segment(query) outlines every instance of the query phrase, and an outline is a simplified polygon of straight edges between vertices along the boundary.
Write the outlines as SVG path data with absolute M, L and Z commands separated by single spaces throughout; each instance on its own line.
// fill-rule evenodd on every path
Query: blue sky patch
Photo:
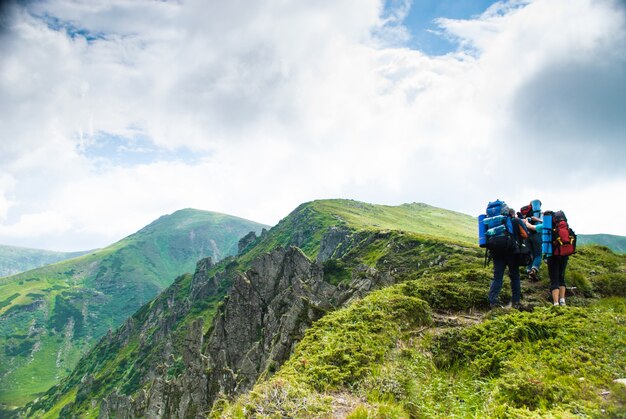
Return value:
M 411 37 L 406 46 L 432 56 L 443 55 L 456 50 L 458 45 L 454 40 L 447 37 L 443 34 L 435 21 L 438 18 L 461 19 L 468 19 L 482 14 L 488 7 L 498 1 L 492 0 L 413 0 L 409 10 L 402 24 L 407 30 Z M 386 9 L 398 7 L 398 0 L 386 0 Z
M 84 38 L 89 43 L 106 39 L 106 34 L 103 32 L 94 32 L 87 29 L 78 27 L 75 23 L 57 18 L 59 17 L 52 16 L 47 13 L 41 16 L 36 16 L 44 21 L 51 30 L 58 31 L 65 31 L 71 39 Z
M 104 132 L 97 132 L 89 142 L 84 145 L 79 147 L 79 153 L 88 158 L 100 166 L 109 166 L 130 167 L 143 164 L 148 164 L 161 161 L 179 161 L 189 164 L 196 164 L 201 158 L 205 157 L 209 154 L 205 152 L 195 152 L 185 147 L 169 150 L 157 147 L 148 137 L 141 135 L 137 135 L 131 138 Z

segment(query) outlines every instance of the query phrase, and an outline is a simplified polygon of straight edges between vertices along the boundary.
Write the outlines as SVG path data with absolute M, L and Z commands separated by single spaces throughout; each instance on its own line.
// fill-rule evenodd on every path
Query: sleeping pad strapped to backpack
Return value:
M 525 227 L 522 227 L 518 220 L 513 220 L 509 214 L 509 208 L 504 201 L 496 200 L 488 204 L 485 215 L 479 216 L 479 243 L 481 247 L 485 247 L 490 253 L 491 256 L 502 257 L 512 255 L 516 255 L 518 260 L 517 264 L 521 266 L 529 263 L 531 256 L 530 249 L 526 242 L 528 237 Z

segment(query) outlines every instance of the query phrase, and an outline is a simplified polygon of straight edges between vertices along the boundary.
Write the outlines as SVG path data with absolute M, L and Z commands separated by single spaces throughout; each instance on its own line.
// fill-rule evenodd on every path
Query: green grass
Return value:
M 18 405 L 22 405 L 30 401 L 33 397 L 43 393 L 50 387 L 49 383 L 55 383 L 58 379 L 57 375 L 59 369 L 56 367 L 57 355 L 63 346 L 64 341 L 59 342 L 58 336 L 42 336 L 40 339 L 40 345 L 41 349 L 35 352 L 33 356 L 25 359 L 19 359 L 20 367 L 12 371 L 3 378 L 4 386 L 3 396 Z M 80 347 L 73 347 L 62 352 L 64 355 L 60 358 L 61 368 L 65 367 L 65 375 L 69 372 L 84 353 Z
M 623 310 L 625 300 L 616 300 L 617 304 L 606 302 L 583 309 L 574 307 L 537 309 L 532 313 L 515 312 L 497 317 L 472 328 L 451 331 L 436 338 L 432 346 L 436 366 L 450 374 L 466 374 L 468 380 L 487 381 L 491 390 L 477 408 L 490 415 L 502 416 L 533 413 L 558 415 L 561 411 L 599 417 L 603 410 L 618 415 L 625 414 L 626 392 L 612 381 L 617 378 L 621 378 L 626 371 L 626 314 Z M 600 393 L 609 388 L 611 397 L 603 398 Z
M 486 309 L 491 268 L 482 268 L 481 252 L 401 232 L 363 234 L 342 260 L 325 262 L 331 283 L 342 283 L 346 270 L 353 269 L 355 262 L 365 262 L 379 269 L 389 266 L 399 267 L 398 274 L 405 282 L 371 294 L 362 301 L 328 315 L 313 325 L 288 362 L 271 378 L 259 381 L 252 391 L 232 401 L 220 400 L 212 415 L 241 417 L 242 412 L 263 412 L 272 415 L 323 417 L 330 415 L 334 394 L 348 394 L 363 401 L 348 417 L 572 417 L 576 415 L 591 417 L 621 417 L 626 414 L 626 390 L 613 379 L 626 377 L 626 300 L 623 292 L 626 285 L 626 258 L 599 246 L 584 246 L 570 260 L 567 275 L 568 284 L 579 287 L 569 294 L 570 302 L 581 307 L 552 308 L 548 306 L 548 281 L 546 271 L 541 283 L 521 283 L 526 300 L 538 305 L 532 313 L 502 310 L 490 313 L 484 322 L 475 326 L 438 330 L 413 325 L 407 328 L 396 323 L 404 318 L 402 312 L 396 313 L 389 299 L 400 296 L 424 300 L 434 311 L 460 313 Z M 391 319 L 378 316 L 372 306 L 392 308 Z M 446 255 L 441 264 L 429 264 L 437 254 Z M 511 293 L 505 280 L 504 296 Z M 367 306 L 366 316 L 358 310 Z M 382 322 L 386 325 L 382 330 L 376 329 Z
M 319 211 L 333 214 L 345 221 L 348 226 L 361 229 L 386 230 L 400 230 L 449 240 L 466 244 L 473 244 L 477 242 L 476 231 L 476 219 L 468 215 L 434 207 L 421 203 L 404 204 L 399 206 L 389 206 L 368 204 L 356 201 L 336 200 L 322 200 L 313 202 L 314 207 Z

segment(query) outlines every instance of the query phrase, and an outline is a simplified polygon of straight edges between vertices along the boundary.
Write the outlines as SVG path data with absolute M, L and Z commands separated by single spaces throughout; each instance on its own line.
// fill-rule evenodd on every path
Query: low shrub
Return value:
M 279 379 L 275 379 L 256 386 L 254 390 L 241 397 L 231 404 L 227 400 L 223 399 L 216 402 L 209 417 L 214 418 L 277 417 L 282 418 L 309 417 L 318 417 L 323 416 L 331 411 L 331 397 L 319 394 L 309 387 L 300 383 Z
M 593 281 L 593 287 L 594 291 L 601 295 L 606 297 L 611 296 L 615 296 L 626 297 L 626 274 L 620 273 L 609 273 L 595 277 Z
M 591 284 L 580 271 L 573 271 L 566 274 L 566 282 L 568 287 L 576 287 L 576 295 L 583 296 L 588 298 L 593 296 L 593 289 Z
M 384 356 L 394 345 L 402 332 L 418 326 L 431 323 L 430 310 L 427 304 L 420 299 L 402 294 L 403 287 L 396 286 L 375 292 L 344 309 L 328 314 L 317 322 L 309 329 L 291 357 L 278 376 L 295 378 L 307 383 L 317 390 L 331 389 L 352 384 L 363 377 L 381 362 Z
M 386 419 L 390 418 L 399 419 L 407 419 L 411 416 L 401 407 L 392 403 L 381 403 L 369 406 L 362 405 L 357 407 L 354 411 L 347 416 L 346 419 Z
M 408 295 L 412 295 L 423 299 L 428 302 L 431 307 L 436 310 L 455 310 L 459 311 L 474 308 L 480 309 L 489 307 L 488 294 L 489 285 L 491 278 L 485 271 L 473 270 L 470 270 L 459 273 L 447 272 L 426 276 L 418 280 L 406 282 L 403 291 Z

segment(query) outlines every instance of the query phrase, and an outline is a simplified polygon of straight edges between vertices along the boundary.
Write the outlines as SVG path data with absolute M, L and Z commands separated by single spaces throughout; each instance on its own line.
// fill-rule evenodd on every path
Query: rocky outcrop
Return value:
M 242 254 L 246 248 L 247 249 L 257 238 L 257 234 L 253 231 L 250 232 L 238 241 L 238 254 Z
M 110 418 L 114 411 L 114 417 L 122 419 L 126 419 L 134 416 L 132 408 L 132 399 L 127 396 L 118 394 L 116 391 L 108 396 L 102 401 L 98 418 L 101 419 Z
M 287 359 L 294 345 L 302 336 L 307 327 L 332 307 L 330 302 L 336 291 L 335 287 L 323 281 L 323 272 L 320 265 L 314 264 L 297 248 L 276 250 L 257 259 L 249 271 L 236 279 L 228 300 L 215 320 L 213 332 L 209 338 L 205 352 L 209 361 L 210 399 L 215 398 L 219 394 L 231 394 L 250 388 L 261 373 L 268 370 L 274 365 L 279 365 Z
M 323 262 L 333 257 L 340 257 L 339 255 L 335 255 L 335 253 L 340 253 L 345 248 L 349 241 L 350 231 L 344 228 L 333 226 L 331 226 L 323 236 L 320 245 L 320 249 L 316 260 Z
M 207 289 L 209 285 L 207 281 L 209 277 L 208 272 L 214 265 L 213 261 L 211 257 L 207 257 L 197 262 L 195 272 L 191 282 L 190 291 L 190 300 L 193 301 L 197 300 L 198 298 L 202 298 L 201 295 L 206 295 Z
M 202 320 L 195 320 L 188 329 L 182 351 L 183 370 L 178 376 L 168 378 L 168 369 L 173 362 L 167 361 L 157 369 L 155 379 L 132 399 L 128 397 L 131 407 L 117 394 L 109 395 L 100 407 L 101 418 L 122 417 L 129 412 L 130 417 L 170 417 L 174 418 L 205 417 L 215 400 L 221 396 L 231 396 L 250 389 L 261 374 L 270 374 L 286 361 L 309 326 L 328 311 L 366 294 L 371 290 L 392 282 L 392 277 L 365 266 L 355 268 L 352 281 L 348 284 L 333 285 L 325 282 L 322 263 L 309 260 L 300 249 L 293 247 L 287 249 L 279 248 L 256 259 L 247 272 L 236 276 L 230 292 L 214 318 L 210 331 L 203 335 Z M 194 298 L 205 298 L 220 281 L 214 278 L 201 280 L 199 275 L 192 283 Z
M 214 401 L 220 394 L 231 395 L 250 389 L 261 374 L 270 373 L 287 360 L 297 342 L 301 340 L 307 328 L 328 311 L 344 304 L 353 298 L 362 296 L 373 289 L 392 282 L 390 275 L 378 273 L 375 269 L 364 267 L 356 269 L 352 282 L 348 285 L 335 286 L 325 282 L 322 263 L 312 262 L 298 248 L 292 247 L 288 249 L 278 249 L 257 259 L 250 270 L 236 279 L 228 298 L 216 317 L 204 352 L 208 359 L 209 401 Z

